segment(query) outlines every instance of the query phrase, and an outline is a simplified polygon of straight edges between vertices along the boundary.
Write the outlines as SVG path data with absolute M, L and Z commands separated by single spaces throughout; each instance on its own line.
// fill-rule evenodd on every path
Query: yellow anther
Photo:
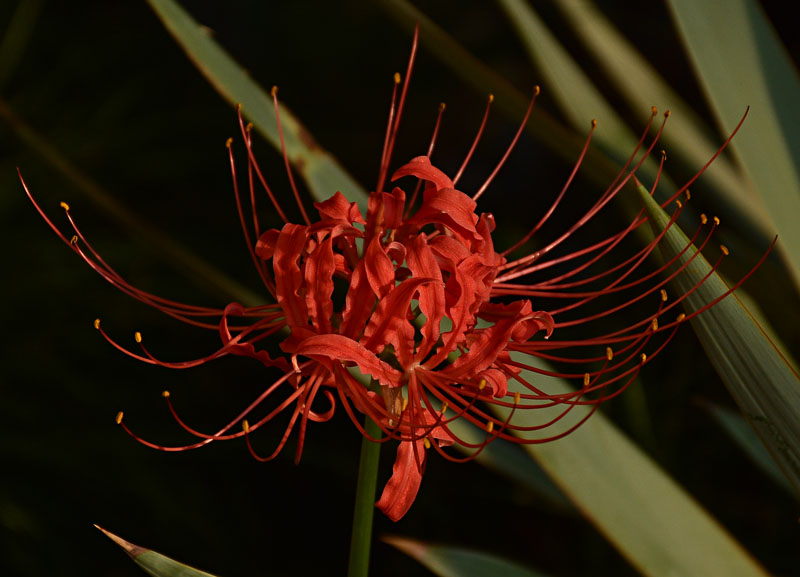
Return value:
M 651 328 L 653 331 L 657 331 L 658 329 L 658 321 L 657 319 L 653 319 L 651 323 Z
M 657 108 L 656 106 L 652 106 L 651 109 L 652 116 L 656 116 L 657 114 Z
M 660 152 L 663 159 L 664 160 L 668 159 L 667 158 L 667 153 L 665 149 L 662 149 Z
M 684 313 L 680 313 L 677 317 L 677 322 L 681 322 L 684 320 L 686 315 Z
M 394 83 L 399 85 L 401 82 L 401 76 L 399 72 L 395 72 L 394 77 Z
M 241 111 L 242 107 L 241 103 L 237 103 L 236 105 L 236 109 L 237 113 Z
M 665 119 L 670 117 L 671 113 L 671 111 L 670 110 L 666 110 L 664 114 L 664 117 Z
M 100 318 L 96 318 L 94 322 L 94 328 L 98 330 L 99 330 L 101 325 L 101 321 Z
M 164 390 L 162 393 L 162 397 L 166 399 L 170 397 L 170 393 L 169 390 Z
M 720 224 L 720 220 L 716 215 L 715 217 L 714 215 L 713 220 L 715 224 L 715 225 L 719 226 Z
M 700 216 L 701 223 L 704 225 L 708 222 L 707 216 L 703 213 Z
M 441 102 L 439 105 L 439 111 L 442 112 L 446 109 L 446 104 L 445 102 Z
M 688 188 L 685 192 L 686 199 L 687 201 L 690 200 L 691 196 L 690 190 Z
M 77 244 L 78 240 L 79 240 L 77 235 L 73 235 L 70 240 L 70 244 L 75 245 Z
M 591 125 L 593 129 L 596 128 L 598 123 L 596 119 L 592 119 L 591 124 Z
M 479 391 L 482 391 L 485 387 L 487 383 L 487 380 L 484 378 L 482 378 L 478 386 Z
M 606 350 L 606 357 L 608 361 L 611 361 L 613 358 L 613 351 L 611 347 L 607 347 Z
M 491 103 L 493 102 L 495 98 L 494 94 L 490 93 L 488 96 L 488 102 Z
M 249 423 L 246 419 L 244 421 L 243 419 L 242 426 L 243 430 L 246 434 L 249 433 L 250 428 Z
M 403 399 L 401 412 L 402 411 L 405 411 L 407 407 L 408 403 L 408 399 L 404 397 Z
M 729 255 L 729 249 L 724 245 L 720 245 L 720 249 L 725 256 Z
M 520 403 L 520 399 L 521 397 L 520 392 L 515 392 L 514 397 L 514 401 L 515 405 L 518 405 Z
M 591 381 L 591 376 L 589 372 L 585 373 L 583 381 L 584 386 L 588 386 Z
M 646 362 L 647 358 L 647 356 L 645 353 L 641 353 L 640 358 L 642 363 Z
M 448 403 L 445 401 L 442 405 L 440 411 L 442 415 L 447 411 L 448 407 Z
M 538 96 L 540 92 L 540 86 L 536 85 L 535 84 L 533 91 L 534 96 Z
M 65 202 L 61 201 L 63 202 L 60 202 L 60 206 L 66 211 L 68 211 L 70 210 L 70 206 Z
M 278 90 L 278 89 L 277 85 L 273 85 L 270 91 L 270 95 L 273 97 L 276 97 Z
M 121 411 L 119 411 L 116 416 L 115 420 L 117 425 L 121 424 L 124 416 L 124 413 Z
M 668 295 L 666 290 L 665 289 L 661 289 L 660 291 L 661 299 L 664 303 L 665 302 L 668 300 Z
M 137 343 L 141 343 L 142 341 L 142 336 L 140 332 L 138 331 L 136 331 L 134 335 L 134 338 Z
M 226 140 L 226 147 L 229 148 L 232 146 L 233 139 L 234 138 L 230 137 Z
M 488 433 L 491 433 L 492 432 L 494 427 L 494 423 L 493 421 L 489 421 L 486 426 L 486 428 L 485 428 Z
M 252 131 L 253 127 L 253 123 L 252 122 L 248 122 L 248 123 L 245 128 L 245 129 L 248 133 Z
M 678 199 L 675 200 L 676 205 L 678 208 L 682 208 L 683 206 L 682 202 Z
M 425 449 L 430 449 L 431 445 L 430 441 L 426 436 L 423 440 L 424 445 Z

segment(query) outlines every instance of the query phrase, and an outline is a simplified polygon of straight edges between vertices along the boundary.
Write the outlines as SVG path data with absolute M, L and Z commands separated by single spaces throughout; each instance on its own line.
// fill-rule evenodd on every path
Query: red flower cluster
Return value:
M 200 432 L 183 422 L 164 393 L 176 421 L 199 440 L 180 447 L 164 447 L 135 437 L 150 447 L 168 451 L 188 450 L 215 441 L 244 437 L 252 454 L 259 460 L 271 460 L 281 451 L 293 430 L 297 432 L 296 459 L 301 455 L 308 423 L 329 421 L 339 403 L 365 436 L 358 413 L 368 416 L 382 429 L 385 439 L 399 440 L 394 472 L 376 506 L 396 521 L 406 513 L 418 492 L 428 447 L 454 460 L 443 447 L 459 442 L 478 451 L 496 437 L 518 442 L 543 442 L 567 433 L 529 438 L 525 434 L 544 429 L 579 405 L 596 405 L 624 390 L 648 359 L 645 348 L 656 334 L 664 335 L 648 354 L 660 351 L 686 316 L 660 323 L 658 319 L 687 295 L 668 303 L 663 286 L 682 269 L 674 258 L 658 271 L 639 272 L 659 238 L 611 267 L 606 260 L 623 239 L 647 220 L 641 212 L 626 228 L 555 259 L 549 254 L 603 209 L 628 182 L 656 144 L 664 124 L 648 146 L 643 145 L 651 124 L 617 179 L 567 231 L 535 252 L 512 260 L 507 259 L 535 234 L 558 206 L 583 160 L 590 138 L 559 197 L 537 226 L 515 245 L 498 254 L 491 238 L 496 223 L 490 214 L 476 212 L 476 202 L 516 143 L 528 116 L 495 171 L 472 198 L 455 187 L 475 148 L 480 132 L 458 174 L 452 179 L 430 162 L 433 140 L 426 155 L 414 158 L 393 173 L 392 182 L 414 177 L 417 183 L 413 195 L 400 186 L 383 190 L 408 85 L 397 74 L 378 185 L 369 198 L 366 216 L 340 192 L 315 205 L 319 218 L 311 222 L 289 175 L 305 224 L 289 223 L 262 174 L 252 152 L 250 128 L 239 119 L 247 151 L 253 223 L 248 226 L 238 189 L 233 152 L 228 142 L 239 213 L 253 260 L 275 304 L 249 308 L 232 302 L 222 310 L 177 303 L 134 288 L 100 257 L 80 232 L 66 205 L 62 203 L 75 234 L 69 241 L 30 197 L 37 209 L 57 234 L 106 280 L 135 298 L 186 323 L 219 331 L 223 345 L 211 355 L 182 363 L 163 362 L 150 353 L 137 333 L 140 352 L 128 350 L 106 335 L 99 320 L 94 324 L 115 347 L 146 363 L 185 369 L 228 354 L 253 357 L 284 372 L 258 398 L 212 435 Z M 652 295 L 659 304 L 645 316 L 618 330 L 578 340 L 547 339 L 556 330 L 601 319 Z M 292 412 L 283 436 L 270 456 L 259 456 L 250 443 L 250 435 L 284 411 Z M 261 231 L 255 213 L 255 186 L 260 181 L 285 224 L 280 230 Z M 521 374 L 523 370 L 575 380 L 581 384 L 573 393 L 549 394 Z M 514 424 L 514 411 L 560 406 L 559 416 L 534 428 Z M 559 322 L 559 317 L 610 295 L 635 293 L 624 302 Z M 477 445 L 459 437 L 449 424 L 461 418 L 485 430 L 485 440 Z M 526 353 L 564 365 L 581 365 L 577 371 L 553 371 L 512 358 L 511 352 Z M 563 299 L 563 307 L 537 312 L 530 298 Z M 274 335 L 286 357 L 272 358 L 261 342 Z M 274 404 L 267 414 L 251 424 L 247 419 L 268 401 Z M 573 265 L 549 278 L 541 278 L 550 266 Z M 683 206 L 676 200 L 688 184 L 668 201 L 676 201 L 675 220 Z M 504 409 L 505 418 L 487 409 L 490 404 Z M 416 45 L 415 41 L 406 77 L 410 77 Z M 584 355 L 575 353 L 588 347 L 601 351 Z M 591 273 L 601 261 L 606 266 L 598 273 Z M 130 432 L 119 413 L 118 422 Z

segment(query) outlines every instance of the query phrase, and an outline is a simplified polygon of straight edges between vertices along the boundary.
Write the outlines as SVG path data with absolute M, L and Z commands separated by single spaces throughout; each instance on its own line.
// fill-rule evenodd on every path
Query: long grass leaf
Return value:
M 770 340 L 766 333 L 737 298 L 735 294 L 731 294 L 690 321 L 709 358 L 747 419 L 754 428 L 795 489 L 800 493 L 800 378 Z M 698 284 L 703 283 L 684 300 L 688 312 L 699 310 L 728 292 L 728 285 L 715 273 L 702 255 L 697 255 L 675 280 L 681 294 L 687 293 Z M 665 259 L 673 258 L 689 244 L 689 240 L 677 226 L 670 226 L 659 246 Z M 639 187 L 640 196 L 645 204 L 653 229 L 659 231 L 667 227 L 670 218 L 652 198 L 643 187 Z M 683 264 L 697 252 L 692 245 L 679 259 Z
M 754 0 L 731 0 L 724 2 L 698 2 L 691 0 L 669 0 L 669 4 L 701 84 L 706 93 L 723 132 L 728 133 L 736 124 L 747 106 L 751 107 L 750 117 L 731 147 L 753 183 L 777 228 L 795 281 L 800 282 L 800 229 L 797 225 L 797 218 L 800 213 L 800 135 L 796 129 L 800 124 L 800 78 L 777 35 L 760 8 Z
M 241 104 L 244 112 L 259 132 L 275 147 L 280 150 L 279 136 L 272 98 L 235 61 L 189 13 L 173 0 L 147 0 L 166 27 L 200 71 L 226 100 L 232 104 Z M 318 200 L 325 200 L 338 190 L 366 209 L 366 192 L 337 162 L 332 156 L 318 145 L 296 117 L 285 106 L 281 105 L 280 118 L 283 129 L 287 154 L 293 165 L 303 177 L 313 196 Z

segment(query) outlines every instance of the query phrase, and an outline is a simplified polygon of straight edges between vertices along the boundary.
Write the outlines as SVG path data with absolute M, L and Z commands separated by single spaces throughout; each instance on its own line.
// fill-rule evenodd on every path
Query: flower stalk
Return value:
M 348 577 L 367 577 L 369 573 L 369 566 L 372 538 L 372 528 L 375 508 L 374 504 L 377 484 L 378 468 L 381 444 L 371 440 L 366 436 L 362 436 L 361 450 L 357 481 L 348 569 Z M 364 420 L 364 427 L 369 436 L 377 438 L 381 437 L 381 429 L 368 415 Z

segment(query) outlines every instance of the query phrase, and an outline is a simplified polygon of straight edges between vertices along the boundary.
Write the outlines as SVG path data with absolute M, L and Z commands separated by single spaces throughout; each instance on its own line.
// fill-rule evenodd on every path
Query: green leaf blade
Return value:
M 456 547 L 433 545 L 412 539 L 401 537 L 385 537 L 383 540 L 416 560 L 440 577 L 488 577 L 492 576 L 513 577 L 546 577 L 544 574 L 530 570 L 514 562 L 492 555 Z
M 99 526 L 95 526 L 124 550 L 143 570 L 153 577 L 216 577 L 211 574 L 185 565 L 154 551 L 133 544 Z
M 691 323 L 712 363 L 724 381 L 728 390 L 796 490 L 800 491 L 800 379 L 760 326 L 735 295 L 731 294 L 701 314 L 691 319 Z M 708 276 L 684 301 L 688 312 L 696 311 L 727 293 L 729 288 L 701 255 L 697 255 L 675 280 L 681 294 L 686 293 Z M 666 259 L 671 258 L 689 244 L 689 240 L 677 226 L 670 226 L 659 245 Z M 658 232 L 668 226 L 669 217 L 642 186 L 638 190 L 648 212 L 653 229 Z M 679 259 L 682 264 L 697 252 L 693 246 Z
M 241 104 L 244 112 L 259 132 L 277 149 L 281 147 L 273 100 L 223 48 L 212 38 L 207 29 L 200 25 L 177 3 L 172 0 L 147 0 L 154 11 L 194 64 L 222 96 L 233 105 Z M 366 209 L 367 193 L 337 162 L 332 156 L 315 142 L 308 131 L 285 106 L 280 105 L 280 117 L 287 154 L 292 164 L 302 176 L 313 196 L 320 201 L 325 200 L 339 190 L 352 201 L 357 202 L 364 213 Z

